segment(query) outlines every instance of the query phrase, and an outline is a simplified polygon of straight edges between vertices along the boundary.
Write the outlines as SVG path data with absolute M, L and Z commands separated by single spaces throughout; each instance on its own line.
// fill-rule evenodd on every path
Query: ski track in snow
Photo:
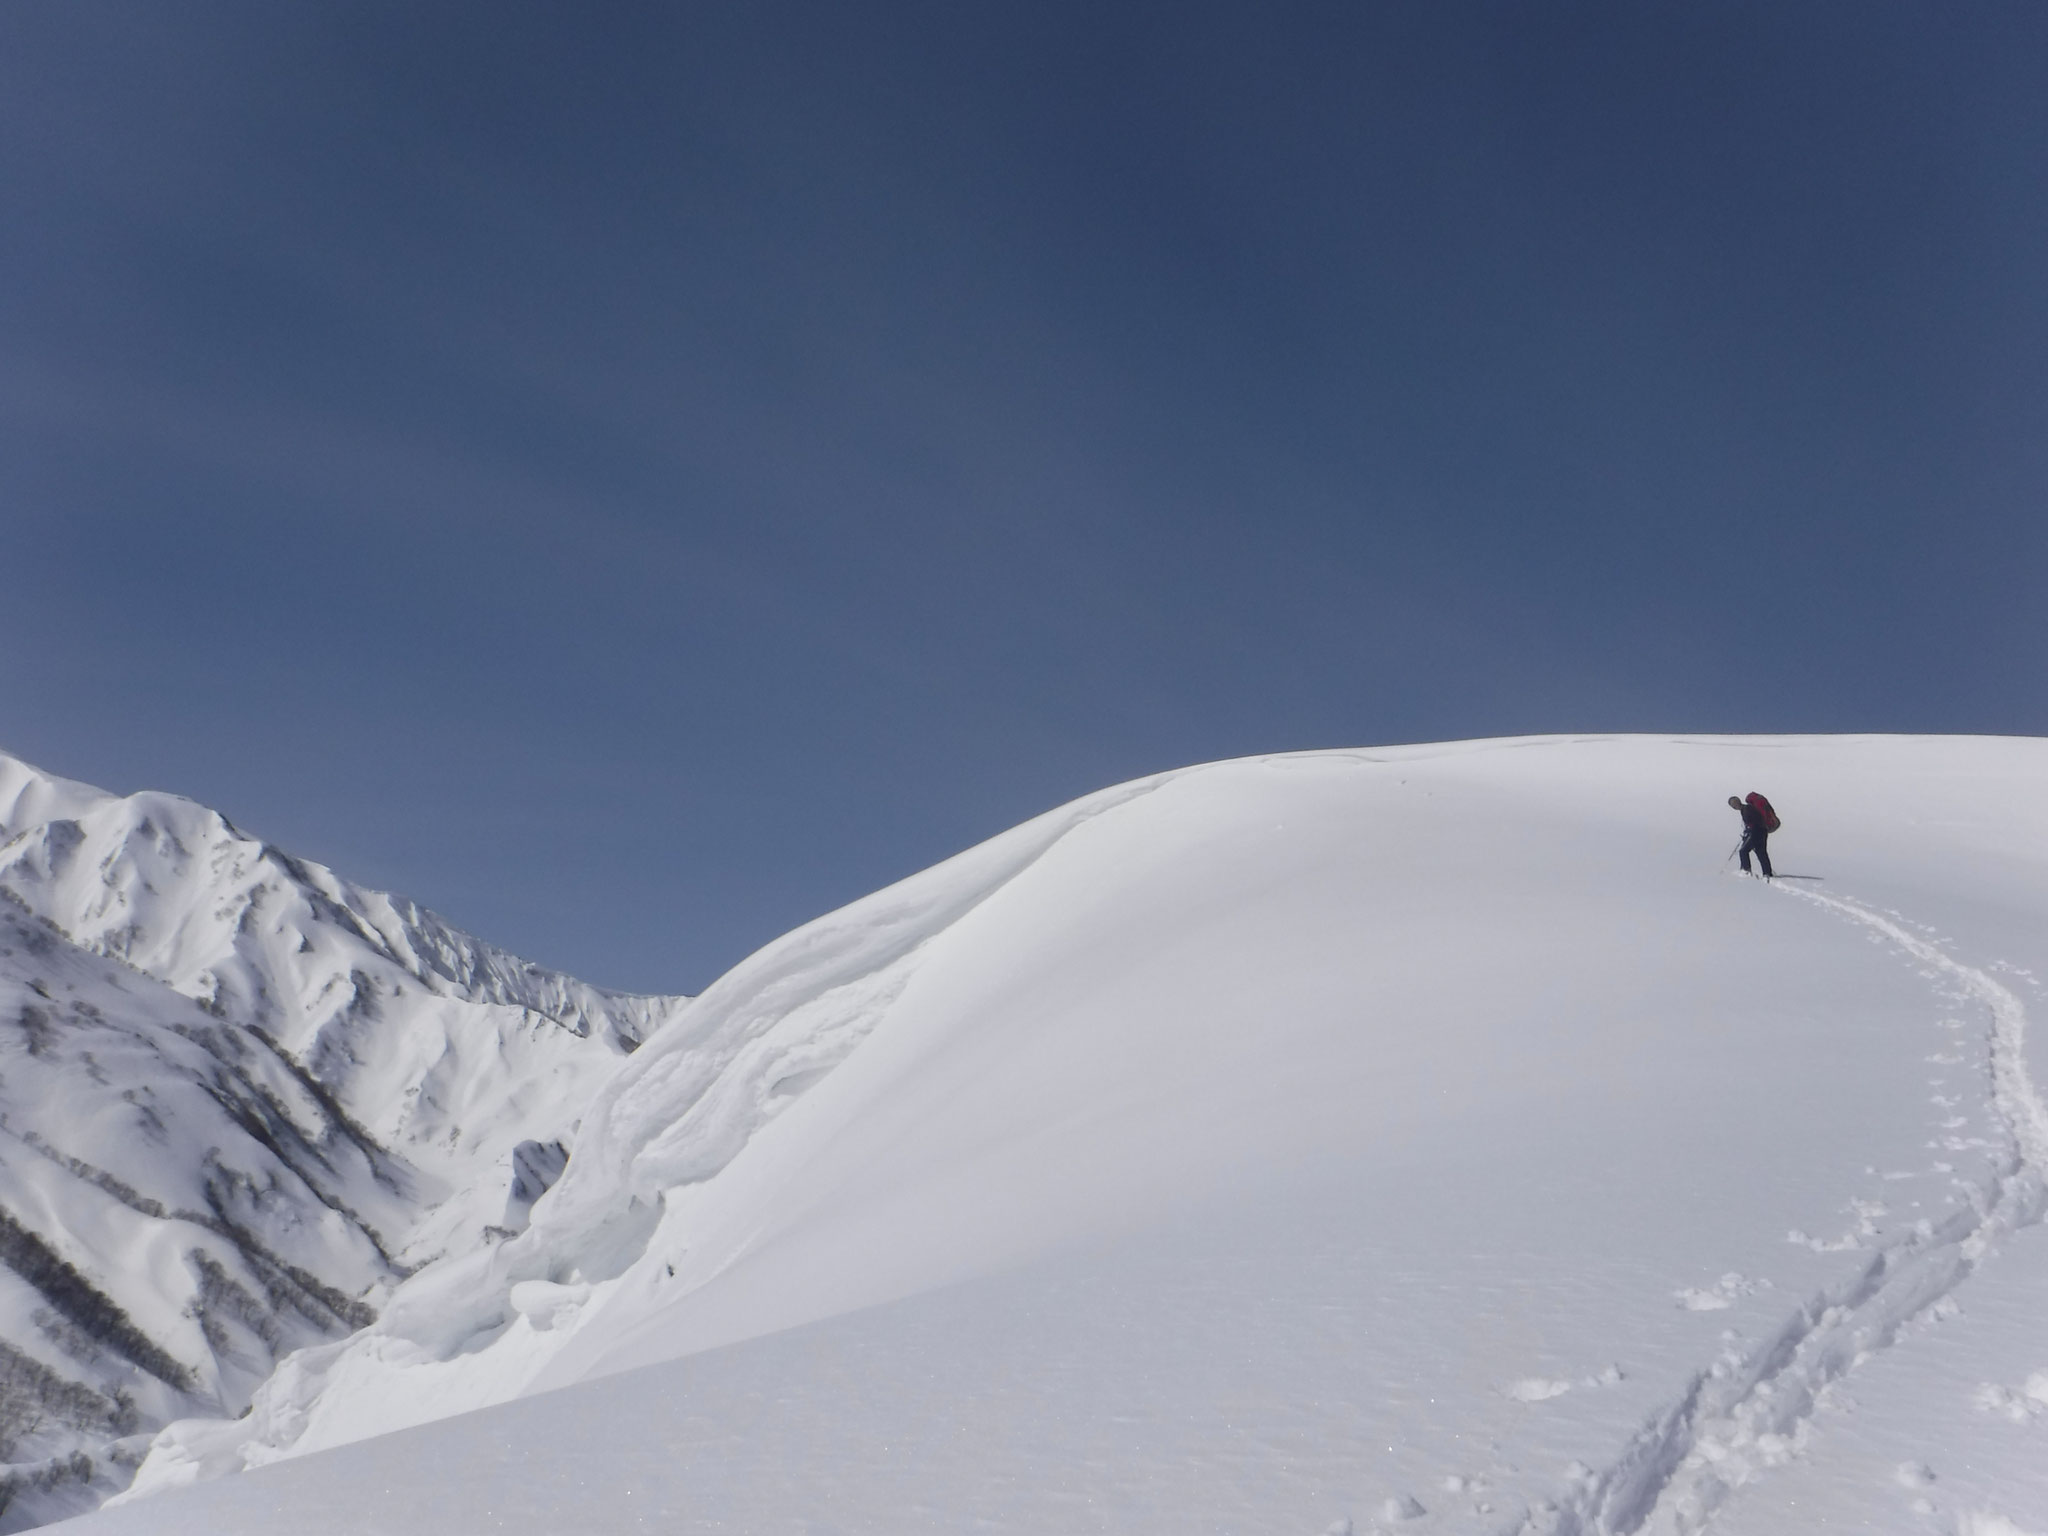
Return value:
M 1997 1239 L 2043 1219 L 2048 1161 L 2048 1113 L 2024 1059 L 2026 1015 L 2019 997 L 1985 971 L 1960 963 L 1935 943 L 1861 903 L 1781 884 L 1774 888 L 1866 926 L 1989 1013 L 1989 1103 L 2007 1139 L 1987 1188 L 1969 1187 L 1969 1204 L 1938 1224 L 1909 1230 L 1876 1248 L 1856 1274 L 1810 1297 L 1764 1341 L 1745 1352 L 1731 1352 L 1694 1378 L 1677 1400 L 1643 1427 L 1608 1468 L 1582 1476 L 1565 1498 L 1532 1511 L 1508 1530 L 1515 1536 L 1689 1536 L 1707 1529 L 1727 1498 L 1796 1456 L 1829 1389 L 1954 1292 L 1990 1254 Z

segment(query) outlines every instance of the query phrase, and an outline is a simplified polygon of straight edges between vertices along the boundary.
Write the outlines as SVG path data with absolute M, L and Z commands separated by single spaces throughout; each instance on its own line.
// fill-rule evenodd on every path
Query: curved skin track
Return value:
M 1744 1356 L 1725 1358 L 1694 1377 L 1679 1399 L 1638 1432 L 1617 1460 L 1583 1480 L 1571 1495 L 1508 1528 L 1517 1536 L 1692 1536 L 1707 1529 L 1727 1499 L 1795 1456 L 1827 1391 L 1957 1289 L 1990 1257 L 1998 1240 L 2048 1215 L 2048 1112 L 2025 1061 L 2026 1011 L 2015 992 L 1869 905 L 1779 883 L 1773 888 L 1869 928 L 1896 950 L 1931 969 L 1959 1000 L 1988 1014 L 1989 1098 L 2007 1143 L 1989 1186 L 1942 1224 L 1907 1231 L 1875 1251 L 1854 1277 L 1807 1298 L 1777 1330 Z

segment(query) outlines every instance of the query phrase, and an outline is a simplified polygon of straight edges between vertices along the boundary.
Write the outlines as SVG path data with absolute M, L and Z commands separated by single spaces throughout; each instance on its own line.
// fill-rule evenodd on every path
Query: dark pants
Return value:
M 1743 872 L 1751 872 L 1751 853 L 1755 854 L 1764 877 L 1771 878 L 1773 871 L 1767 848 L 1768 833 L 1760 828 L 1751 827 L 1745 830 L 1739 851 L 1739 862 Z

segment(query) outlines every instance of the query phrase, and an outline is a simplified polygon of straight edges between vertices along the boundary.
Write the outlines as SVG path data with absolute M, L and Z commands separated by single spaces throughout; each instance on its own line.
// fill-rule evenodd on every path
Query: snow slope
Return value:
M 681 1001 L 614 996 L 515 960 L 397 899 L 362 890 L 244 836 L 214 813 L 171 795 L 111 796 L 0 757 L 0 1530 L 89 1506 L 126 1482 L 151 1431 L 174 1417 L 239 1413 L 282 1356 L 369 1323 L 387 1293 L 421 1261 L 482 1246 L 531 1206 L 512 1187 L 516 1160 L 535 1178 L 553 1175 L 577 1108 L 598 1079 Z
M 2048 1531 L 2048 1316 L 2041 1217 L 2048 1140 L 2038 1015 L 2048 943 L 2048 744 L 2030 740 L 1585 738 L 1323 753 L 1210 765 L 1091 796 L 787 936 L 722 979 L 616 1070 L 591 1103 L 567 1168 L 518 1237 L 423 1269 L 361 1334 L 294 1355 L 241 1422 L 187 1422 L 158 1436 L 131 1501 L 80 1523 L 80 1533 L 364 1529 L 1250 1532 Z M 1730 792 L 1767 791 L 1788 821 L 1774 851 L 1788 879 L 1770 887 L 1729 873 Z

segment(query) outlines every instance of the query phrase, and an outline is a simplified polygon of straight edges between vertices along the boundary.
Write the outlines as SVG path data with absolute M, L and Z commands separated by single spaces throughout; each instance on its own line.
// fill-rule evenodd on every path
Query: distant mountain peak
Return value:
M 0 1516 L 12 1528 L 87 1508 L 127 1482 L 148 1431 L 179 1415 L 235 1415 L 290 1349 L 338 1338 L 374 1319 L 388 1291 L 426 1260 L 504 1240 L 566 1157 L 583 1099 L 686 1000 L 612 993 L 530 963 L 466 934 L 411 901 L 358 887 L 326 868 L 246 835 L 220 814 L 174 794 L 110 795 L 0 755 L 0 1464 Z

